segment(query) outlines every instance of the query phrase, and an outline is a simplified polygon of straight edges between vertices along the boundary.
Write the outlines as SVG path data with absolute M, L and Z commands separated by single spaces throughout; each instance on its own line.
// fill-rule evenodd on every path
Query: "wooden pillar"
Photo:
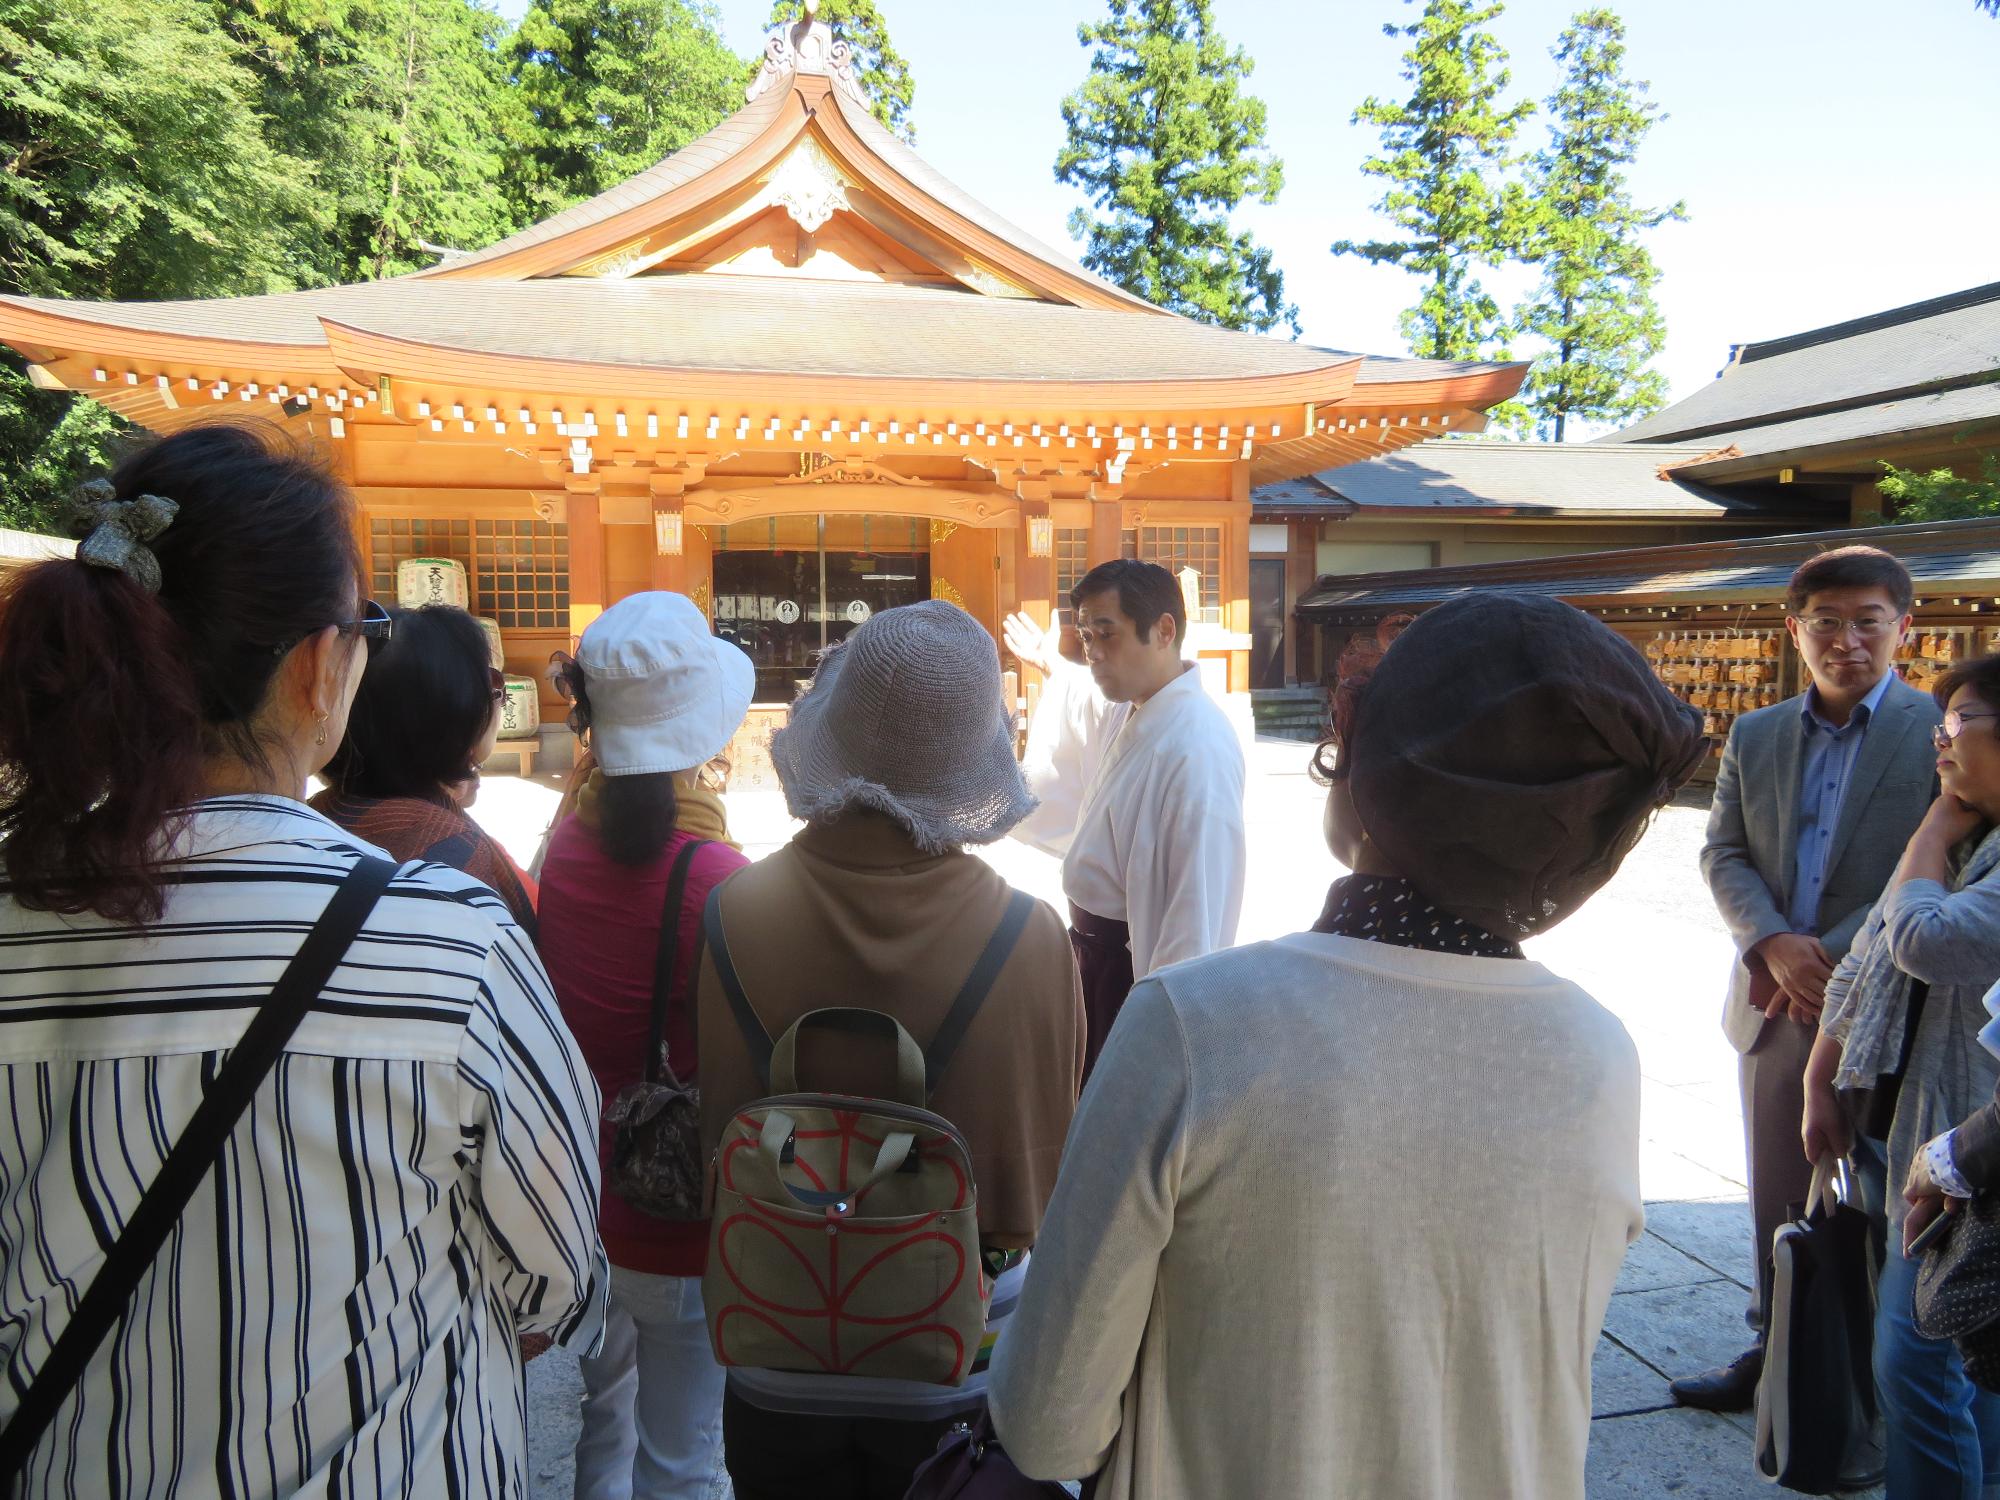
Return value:
M 1311 590 L 1316 583 L 1318 523 L 1317 519 L 1295 517 L 1287 520 L 1288 536 L 1284 624 L 1288 683 L 1311 684 L 1317 680 L 1317 653 L 1313 650 L 1315 629 L 1300 622 L 1294 614 L 1299 598 Z
M 608 586 L 605 563 L 605 548 L 596 480 L 578 475 L 570 480 L 567 497 L 567 517 L 570 564 L 570 634 L 575 639 L 601 614 L 607 603 Z
M 1118 559 L 1122 552 L 1122 525 L 1123 507 L 1120 498 L 1098 499 L 1091 500 L 1091 520 L 1087 554 L 1087 562 L 1092 569 L 1102 563 Z
M 1251 626 L 1249 586 L 1250 530 L 1252 511 L 1249 462 L 1238 460 L 1230 465 L 1230 521 L 1223 529 L 1222 579 L 1220 592 L 1225 628 L 1234 634 L 1247 637 Z M 1232 692 L 1248 692 L 1250 685 L 1250 651 L 1246 649 L 1230 651 L 1227 688 Z

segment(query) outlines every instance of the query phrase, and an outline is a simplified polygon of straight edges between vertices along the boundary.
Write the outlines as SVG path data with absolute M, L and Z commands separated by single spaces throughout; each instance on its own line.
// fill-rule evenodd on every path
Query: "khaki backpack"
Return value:
M 980 1347 L 991 1290 L 982 1264 L 970 1150 L 957 1128 L 925 1106 L 1032 914 L 1033 899 L 1017 891 L 926 1052 L 893 1017 L 869 1009 L 838 1007 L 810 1011 L 773 1042 L 743 992 L 723 933 L 718 887 L 704 910 L 705 939 L 721 984 L 767 1096 L 737 1109 L 721 1137 L 713 1167 L 714 1194 L 704 1296 L 713 1352 L 721 1365 L 962 1384 Z M 799 1091 L 795 1054 L 801 1032 L 820 1028 L 879 1036 L 897 1048 L 897 1087 L 894 1099 Z

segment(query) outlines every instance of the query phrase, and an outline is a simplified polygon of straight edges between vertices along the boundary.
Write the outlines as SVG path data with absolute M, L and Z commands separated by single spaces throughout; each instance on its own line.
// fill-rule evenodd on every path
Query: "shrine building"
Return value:
M 1485 409 L 1515 393 L 1525 367 L 1369 358 L 1205 326 L 1147 304 L 995 216 L 874 120 L 841 40 L 809 14 L 772 35 L 745 107 L 697 141 L 615 188 L 485 248 L 391 280 L 272 295 L 160 303 L 0 297 L 0 339 L 24 355 L 38 387 L 78 391 L 155 432 L 231 414 L 282 424 L 322 444 L 360 499 L 358 523 L 377 598 L 394 600 L 398 563 L 418 556 L 455 558 L 467 568 L 474 612 L 498 622 L 510 671 L 536 678 L 608 602 L 649 587 L 685 592 L 756 660 L 759 703 L 788 703 L 819 650 L 877 610 L 933 596 L 959 603 L 992 631 L 1017 607 L 1045 622 L 1090 565 L 1123 555 L 1156 560 L 1181 574 L 1196 600 L 1190 645 L 1230 691 L 1249 687 L 1251 490 L 1430 438 L 1482 429 Z M 1311 588 L 1314 559 L 1301 555 L 1292 594 Z

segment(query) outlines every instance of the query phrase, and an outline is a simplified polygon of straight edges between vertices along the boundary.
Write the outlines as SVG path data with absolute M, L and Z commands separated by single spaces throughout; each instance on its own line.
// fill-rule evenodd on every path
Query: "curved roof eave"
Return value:
M 1343 361 L 1310 371 L 1206 380 L 1040 380 L 882 376 L 614 365 L 461 349 L 405 338 L 321 319 L 335 361 L 343 370 L 465 385 L 478 383 L 581 395 L 777 399 L 827 405 L 849 402 L 892 402 L 935 409 L 956 405 L 991 403 L 1078 411 L 1232 409 L 1311 403 L 1338 403 L 1353 389 L 1359 361 Z

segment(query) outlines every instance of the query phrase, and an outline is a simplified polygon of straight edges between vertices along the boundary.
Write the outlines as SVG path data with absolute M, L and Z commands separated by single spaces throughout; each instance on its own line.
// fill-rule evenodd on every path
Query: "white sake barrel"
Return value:
M 517 739 L 535 736 L 539 732 L 540 724 L 538 687 L 532 679 L 511 676 L 504 679 L 505 696 L 502 701 L 498 738 Z
M 434 605 L 447 605 L 468 608 L 469 594 L 465 567 L 451 558 L 419 557 L 400 562 L 398 569 L 398 602 L 400 607 L 411 609 Z
M 505 665 L 503 640 L 500 628 L 496 621 L 486 617 L 477 617 L 479 623 L 486 635 L 489 643 L 490 663 L 493 668 L 504 671 Z

